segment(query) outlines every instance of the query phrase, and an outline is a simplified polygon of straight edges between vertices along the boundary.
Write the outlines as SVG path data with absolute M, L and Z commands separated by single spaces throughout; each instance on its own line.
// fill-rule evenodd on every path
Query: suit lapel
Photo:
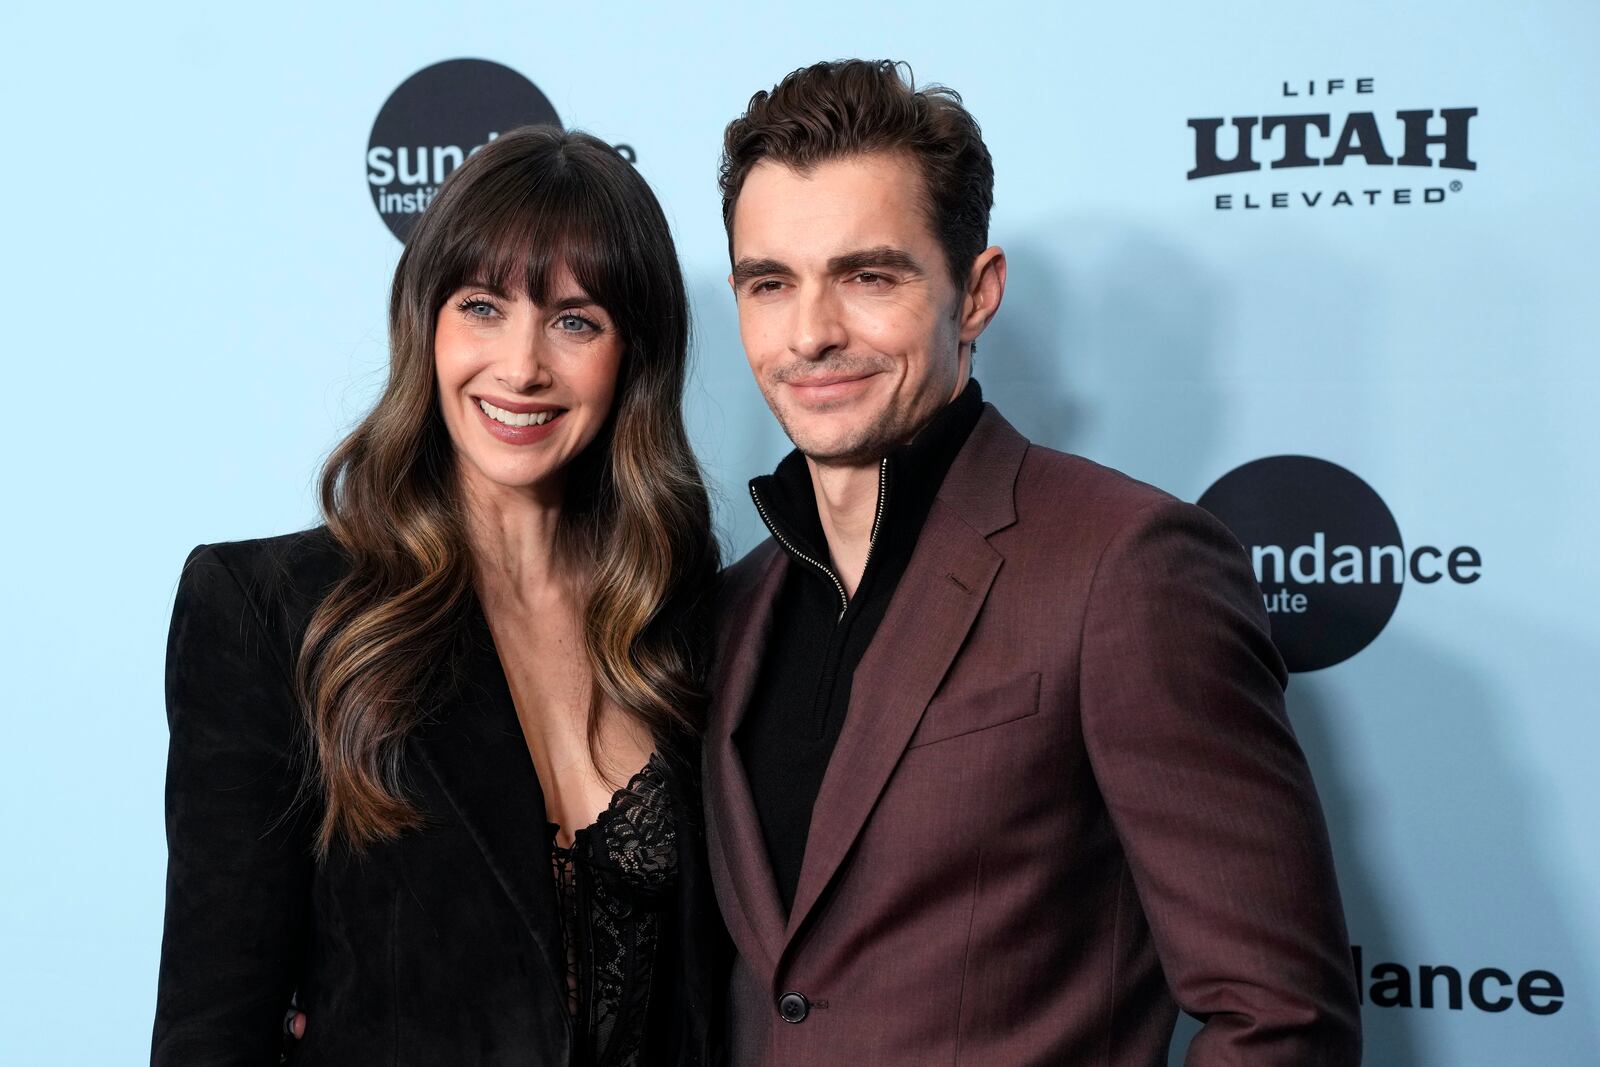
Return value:
M 705 805 L 711 826 L 707 838 L 709 857 L 730 934 L 746 960 L 764 966 L 767 974 L 772 974 L 783 935 L 782 907 L 747 778 L 733 736 L 746 711 L 770 634 L 774 604 L 787 569 L 787 557 L 775 550 L 749 595 L 723 606 L 728 633 L 709 714 L 706 747 Z
M 930 701 L 969 632 L 1001 564 L 1001 557 L 985 539 L 936 501 L 884 619 L 855 672 L 848 712 L 814 806 L 802 869 L 786 931 L 788 940 L 794 937 L 855 842 Z
M 469 611 L 466 656 L 444 693 L 436 717 L 413 735 L 412 748 L 437 781 L 463 827 L 473 839 L 543 955 L 547 973 L 563 1004 L 567 995 L 565 954 L 562 945 L 550 852 L 550 840 L 542 792 L 488 624 L 475 597 Z
M 791 945 L 856 841 L 931 700 L 964 643 L 1004 560 L 986 538 L 1015 522 L 1014 487 L 1029 444 L 991 405 L 987 405 L 944 479 L 886 615 L 854 674 L 849 708 L 814 807 L 796 896 L 785 930 L 785 946 Z

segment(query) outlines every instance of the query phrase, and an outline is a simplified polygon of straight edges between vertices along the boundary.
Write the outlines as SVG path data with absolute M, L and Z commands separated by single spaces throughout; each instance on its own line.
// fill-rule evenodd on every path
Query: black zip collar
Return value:
M 862 587 L 886 554 L 897 578 L 910 554 L 939 487 L 982 412 L 983 402 L 979 384 L 972 378 L 959 396 L 936 414 L 909 442 L 895 447 L 880 461 L 878 496 Z M 779 464 L 773 474 L 751 480 L 750 491 L 758 513 L 776 542 L 809 573 L 830 584 L 839 597 L 841 619 L 851 603 L 827 550 L 810 475 L 804 456 L 794 449 Z

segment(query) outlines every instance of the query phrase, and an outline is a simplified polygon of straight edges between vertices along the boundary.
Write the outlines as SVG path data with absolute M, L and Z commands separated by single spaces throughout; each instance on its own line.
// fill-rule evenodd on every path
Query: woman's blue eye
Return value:
M 495 314 L 497 309 L 487 301 L 474 299 L 464 299 L 457 305 L 458 309 L 471 317 L 488 318 Z
M 564 315 L 558 321 L 562 330 L 566 332 L 580 332 L 590 327 L 588 320 L 576 315 Z

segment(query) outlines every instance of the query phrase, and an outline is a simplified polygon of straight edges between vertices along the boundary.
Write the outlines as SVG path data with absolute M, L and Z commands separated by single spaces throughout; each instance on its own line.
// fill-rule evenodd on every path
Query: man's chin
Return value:
M 799 452 L 815 462 L 830 465 L 865 465 L 877 462 L 893 445 L 877 427 L 866 427 L 850 432 L 809 432 L 805 429 L 790 430 L 789 437 Z
M 802 454 L 819 463 L 850 465 L 876 462 L 892 445 L 893 428 L 887 412 L 836 411 L 818 411 L 787 404 L 773 409 L 787 437 Z

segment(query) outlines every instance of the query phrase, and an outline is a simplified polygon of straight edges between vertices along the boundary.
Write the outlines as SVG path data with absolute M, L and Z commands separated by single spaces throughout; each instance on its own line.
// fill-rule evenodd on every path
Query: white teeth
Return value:
M 502 409 L 480 399 L 478 402 L 480 407 L 489 417 L 509 426 L 522 427 L 533 425 L 541 425 L 549 421 L 558 413 L 551 411 L 528 413 L 515 413 Z

